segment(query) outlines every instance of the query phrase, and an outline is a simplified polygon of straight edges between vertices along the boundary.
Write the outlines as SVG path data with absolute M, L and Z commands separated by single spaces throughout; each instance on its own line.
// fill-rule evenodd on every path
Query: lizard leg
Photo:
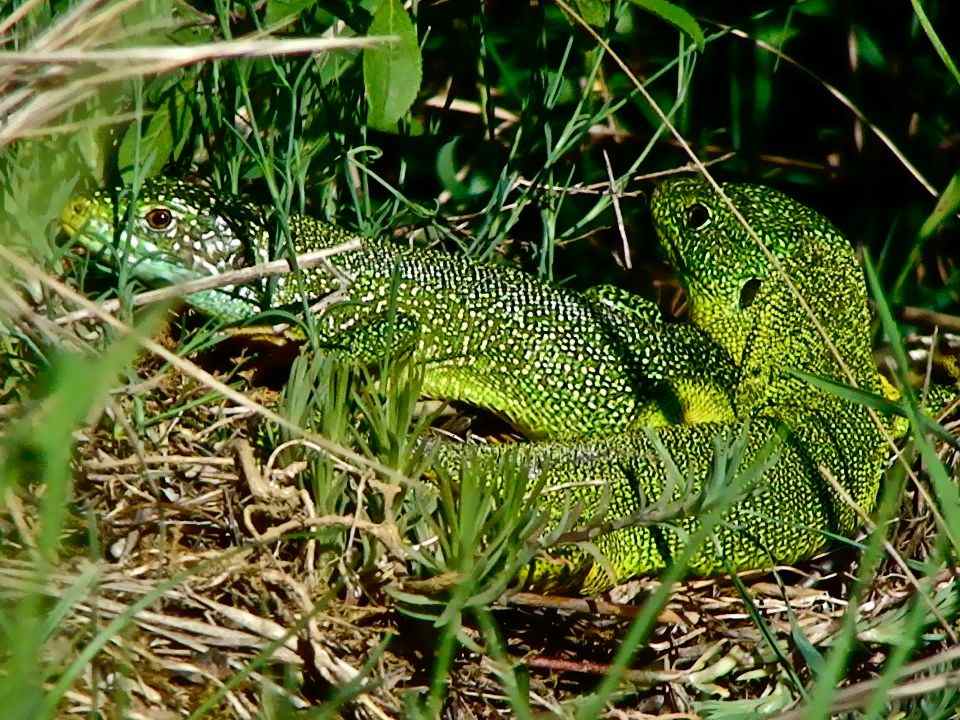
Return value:
M 643 377 L 663 379 L 662 387 L 653 392 L 648 412 L 640 413 L 634 427 L 670 424 L 694 424 L 706 422 L 726 422 L 734 419 L 731 390 L 737 382 L 737 371 L 728 354 L 699 328 L 687 322 L 665 322 L 657 304 L 612 284 L 588 288 L 583 294 L 605 317 L 614 337 L 624 348 L 625 356 L 641 360 L 639 371 Z
M 583 292 L 583 296 L 592 302 L 629 316 L 632 321 L 643 325 L 656 326 L 664 324 L 659 307 L 653 302 L 619 287 L 607 284 L 589 287 Z
M 414 317 L 398 312 L 373 314 L 369 317 L 359 316 L 343 317 L 341 313 L 332 313 L 325 318 L 326 322 L 322 323 L 318 339 L 320 347 L 346 360 L 360 364 L 370 364 L 390 357 L 394 357 L 415 347 L 420 337 L 420 324 Z

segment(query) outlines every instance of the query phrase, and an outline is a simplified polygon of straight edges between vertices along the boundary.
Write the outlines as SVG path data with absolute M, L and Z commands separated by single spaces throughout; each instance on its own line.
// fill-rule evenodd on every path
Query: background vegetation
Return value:
M 139 287 L 125 274 L 107 276 L 57 242 L 52 223 L 72 191 L 163 174 L 194 178 L 274 207 L 279 230 L 291 212 L 308 212 L 365 233 L 393 233 L 526 269 L 577 288 L 610 281 L 658 299 L 668 313 L 683 314 L 674 282 L 658 258 L 645 200 L 657 176 L 687 166 L 689 158 L 615 59 L 568 10 L 582 16 L 636 76 L 700 158 L 722 179 L 775 185 L 822 211 L 876 260 L 880 285 L 903 334 L 929 336 L 934 324 L 960 331 L 957 207 L 960 203 L 960 76 L 955 63 L 958 8 L 951 2 L 677 2 L 476 3 L 315 0 L 244 2 L 28 2 L 11 2 L 0 14 L 0 185 L 2 246 L 33 262 L 0 279 L 0 409 L 7 420 L 0 482 L 3 610 L 0 616 L 0 701 L 13 718 L 61 715 L 155 717 L 160 710 L 208 717 L 477 714 L 695 712 L 717 718 L 779 712 L 799 700 L 812 718 L 858 706 L 874 717 L 952 717 L 956 706 L 955 586 L 931 552 L 940 542 L 923 499 L 907 492 L 891 537 L 925 582 L 916 596 L 893 564 L 854 566 L 854 554 L 778 578 L 681 588 L 644 644 L 667 594 L 644 582 L 634 634 L 615 608 L 571 617 L 553 609 L 502 609 L 500 594 L 536 520 L 519 492 L 500 509 L 466 476 L 440 479 L 440 491 L 395 492 L 390 468 L 415 478 L 423 464 L 414 441 L 427 424 L 416 412 L 417 373 L 401 363 L 369 373 L 321 360 L 298 360 L 282 398 L 262 388 L 249 393 L 299 424 L 320 419 L 321 438 L 356 452 L 335 462 L 308 452 L 312 472 L 300 474 L 315 516 L 341 519 L 324 527 L 303 525 L 271 556 L 228 507 L 257 495 L 241 486 L 226 444 L 247 432 L 227 401 L 179 358 L 194 358 L 234 388 L 261 387 L 236 369 L 236 350 L 209 353 L 213 329 L 183 316 L 161 338 L 168 355 L 135 358 L 137 344 L 97 324 L 69 333 L 50 319 L 74 304 L 36 272 L 41 266 L 91 295 L 128 297 Z M 228 46 L 202 47 L 187 61 L 163 48 L 247 39 L 349 38 L 383 33 L 401 37 L 390 48 L 226 58 Z M 186 619 L 249 633 L 215 640 Z M 271 527 L 292 497 L 266 495 Z M 166 464 L 150 460 L 158 452 L 211 460 Z M 319 572 L 297 564 L 308 537 Z M 820 591 L 798 611 L 771 605 Z M 160 326 L 157 314 L 136 319 L 146 337 Z M 724 608 L 743 622 L 699 620 Z M 351 522 L 361 496 L 370 526 Z M 861 693 L 834 694 L 840 677 Z M 935 668 L 944 682 L 906 672 Z M 149 643 L 177 645 L 170 656 Z M 146 606 L 159 616 L 133 619 Z M 879 687 L 855 684 L 879 676 Z

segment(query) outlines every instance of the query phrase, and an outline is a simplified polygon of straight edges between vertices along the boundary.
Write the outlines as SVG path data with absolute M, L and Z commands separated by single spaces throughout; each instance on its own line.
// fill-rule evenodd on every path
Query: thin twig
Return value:
M 505 597 L 504 601 L 510 605 L 539 608 L 549 608 L 595 616 L 609 616 L 633 619 L 638 614 L 639 608 L 633 605 L 612 603 L 596 598 L 578 598 L 548 595 L 526 592 L 517 592 Z
M 629 244 L 627 238 L 622 214 L 619 201 L 619 192 L 616 182 L 611 163 L 607 152 L 603 149 L 603 155 L 608 176 L 610 194 L 617 224 L 618 229 L 622 244 L 623 257 L 624 267 L 628 270 L 632 269 L 632 262 Z
M 288 260 L 280 259 L 228 272 L 216 274 L 134 295 L 129 302 L 130 306 L 136 307 L 151 303 L 189 295 L 197 292 L 229 286 L 246 284 L 263 277 L 286 274 L 293 271 Z M 325 264 L 325 260 L 330 257 L 358 250 L 362 247 L 362 239 L 359 238 L 330 247 L 298 255 L 296 259 L 299 269 L 308 269 Z M 98 316 L 96 312 L 90 309 L 84 309 L 58 317 L 55 322 L 60 325 L 68 324 Z M 113 299 L 99 305 L 99 311 L 113 313 L 120 309 L 123 305 L 122 301 Z
M 307 431 L 219 380 L 192 362 L 178 356 L 151 339 L 135 333 L 134 329 L 101 309 L 95 304 L 60 281 L 39 269 L 16 253 L 0 244 L 0 258 L 26 277 L 44 285 L 65 299 L 91 311 L 95 316 L 123 335 L 135 335 L 138 343 L 152 354 L 160 358 L 206 387 L 219 393 L 231 401 L 284 428 L 299 437 L 306 437 L 334 457 L 348 460 L 358 467 L 369 467 L 389 478 L 406 485 L 416 484 L 396 470 L 355 452 L 322 436 Z
M 95 63 L 100 64 L 123 64 L 149 62 L 163 63 L 170 69 L 207 60 L 218 60 L 245 57 L 260 57 L 282 55 L 311 54 L 336 50 L 365 48 L 399 41 L 397 35 L 378 36 L 343 38 L 305 38 L 258 40 L 247 39 L 179 46 L 144 46 L 120 49 L 88 50 L 65 49 L 61 50 L 0 52 L 0 65 L 35 65 Z
M 909 323 L 914 323 L 937 327 L 952 332 L 960 332 L 960 317 L 953 315 L 930 310 L 923 308 L 911 306 L 906 306 L 901 308 L 899 315 L 902 320 Z
M 85 469 L 94 471 L 107 470 L 135 466 L 143 464 L 150 465 L 164 464 L 183 465 L 205 465 L 225 467 L 233 467 L 235 463 L 233 458 L 221 457 L 172 455 L 146 455 L 142 458 L 131 457 L 97 461 L 87 461 L 82 464 Z
M 513 187 L 529 187 L 534 185 L 541 191 L 562 193 L 571 195 L 582 194 L 601 195 L 609 192 L 610 185 L 608 181 L 604 181 L 588 184 L 576 183 L 567 187 L 540 183 L 521 177 L 514 181 Z M 692 162 L 672 168 L 632 176 L 631 181 L 640 182 L 687 173 L 697 168 Z M 703 163 L 709 166 L 724 162 L 736 156 L 736 152 L 730 151 Z M 647 195 L 648 191 L 625 191 L 618 193 L 619 198 L 638 197 Z M 461 218 L 477 216 L 483 213 L 474 213 L 466 215 L 456 216 Z

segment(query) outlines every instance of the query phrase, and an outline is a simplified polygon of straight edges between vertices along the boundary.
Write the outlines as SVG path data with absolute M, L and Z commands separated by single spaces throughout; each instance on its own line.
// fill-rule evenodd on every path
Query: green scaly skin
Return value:
M 434 397 L 466 401 L 499 413 L 532 438 L 565 438 L 602 435 L 645 426 L 730 419 L 735 370 L 725 349 L 708 341 L 696 326 L 663 322 L 655 305 L 618 288 L 600 287 L 583 294 L 547 284 L 514 268 L 476 263 L 462 256 L 403 246 L 384 239 L 361 237 L 303 215 L 289 218 L 290 232 L 297 254 L 359 240 L 362 248 L 330 258 L 337 272 L 350 278 L 345 287 L 327 268 L 304 269 L 300 282 L 293 276 L 281 276 L 268 297 L 265 284 L 203 292 L 187 298 L 198 309 L 232 323 L 247 320 L 264 308 L 302 309 L 301 287 L 311 303 L 321 298 L 337 299 L 317 322 L 322 345 L 356 362 L 369 363 L 409 348 L 425 367 L 424 392 Z M 149 284 L 183 281 L 268 260 L 270 236 L 266 215 L 255 206 L 177 181 L 157 178 L 144 181 L 127 223 L 128 202 L 116 203 L 117 191 L 74 197 L 61 216 L 66 232 L 110 267 L 127 264 L 131 275 Z
M 523 575 L 528 585 L 541 588 L 575 587 L 585 594 L 598 592 L 637 575 L 658 571 L 681 552 L 686 538 L 701 525 L 695 512 L 685 512 L 667 522 L 637 524 L 645 505 L 658 499 L 682 502 L 704 491 L 714 471 L 717 438 L 744 438 L 745 450 L 726 477 L 728 482 L 754 464 L 766 468 L 757 481 L 726 510 L 710 541 L 701 546 L 688 567 L 697 574 L 770 567 L 806 558 L 825 545 L 826 533 L 849 534 L 858 527 L 858 515 L 820 472 L 826 470 L 864 513 L 873 510 L 887 449 L 884 437 L 864 408 L 815 389 L 786 373 L 791 368 L 846 383 L 850 382 L 781 277 L 711 188 L 700 179 L 681 179 L 660 185 L 652 199 L 652 214 L 663 245 L 687 288 L 691 318 L 713 341 L 729 353 L 740 372 L 732 395 L 737 421 L 671 427 L 604 438 L 528 444 L 518 454 L 547 489 L 538 500 L 554 524 L 575 502 L 582 509 L 578 527 L 583 532 L 598 515 L 609 530 L 591 539 L 607 561 L 601 563 L 581 544 L 560 545 L 532 563 Z M 883 386 L 870 352 L 870 320 L 864 278 L 849 244 L 824 217 L 777 191 L 754 185 L 726 184 L 724 190 L 784 268 L 834 343 L 861 389 L 880 394 Z M 657 438 L 685 482 L 674 483 L 670 498 L 661 498 L 671 473 L 654 442 Z M 445 445 L 439 452 L 442 464 L 456 472 L 462 451 Z M 501 455 L 503 447 L 478 449 L 480 455 Z

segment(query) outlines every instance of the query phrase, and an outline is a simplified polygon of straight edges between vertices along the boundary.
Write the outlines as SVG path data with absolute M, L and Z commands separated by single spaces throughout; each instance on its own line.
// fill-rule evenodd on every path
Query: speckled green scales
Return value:
M 304 294 L 311 302 L 334 293 L 337 300 L 318 320 L 321 344 L 347 358 L 369 363 L 389 354 L 413 348 L 414 360 L 424 364 L 424 392 L 435 397 L 466 401 L 501 414 L 532 437 L 575 437 L 608 433 L 643 426 L 730 416 L 729 392 L 735 371 L 724 350 L 707 342 L 695 326 L 663 323 L 654 305 L 617 288 L 599 288 L 585 294 L 546 284 L 514 268 L 473 262 L 461 255 L 405 247 L 386 240 L 359 237 L 306 216 L 291 217 L 289 229 L 297 254 L 359 240 L 363 247 L 331 257 L 335 272 L 321 266 L 279 278 L 268 305 L 300 311 Z M 143 248 L 148 247 L 170 267 L 178 264 L 177 279 L 184 279 L 184 266 L 197 275 L 241 267 L 266 256 L 267 224 L 250 204 L 223 201 L 201 188 L 161 179 L 147 180 L 140 192 L 131 236 L 138 239 L 129 259 L 141 268 Z M 63 220 L 80 242 L 100 251 L 113 249 L 113 215 L 111 195 L 102 193 L 92 199 L 78 198 L 69 205 Z M 208 293 L 189 299 L 201 309 L 236 321 L 259 311 L 249 287 L 242 294 Z M 175 217 L 174 229 L 153 229 L 146 220 L 161 206 Z
M 714 476 L 718 436 L 730 439 L 746 433 L 746 451 L 723 477 L 729 487 L 753 465 L 766 468 L 733 503 L 720 524 L 689 565 L 697 573 L 767 567 L 807 557 L 824 544 L 827 533 L 852 533 L 859 521 L 858 513 L 873 510 L 886 452 L 886 426 L 877 427 L 866 409 L 817 390 L 788 374 L 791 368 L 846 383 L 850 380 L 781 276 L 710 187 L 700 180 L 684 179 L 660 185 L 651 202 L 660 239 L 687 286 L 691 317 L 715 343 L 728 351 L 740 374 L 732 392 L 736 422 L 673 427 L 584 441 L 531 444 L 521 452 L 547 487 L 562 484 L 565 489 L 556 500 L 540 500 L 555 522 L 574 501 L 585 509 L 579 528 L 591 526 L 593 509 L 606 507 L 602 522 L 628 519 L 659 498 L 669 483 L 671 463 L 690 486 L 685 496 L 698 493 Z M 811 306 L 859 387 L 879 395 L 883 388 L 870 352 L 869 313 L 863 277 L 849 244 L 823 217 L 776 191 L 756 186 L 724 185 L 724 189 Z M 562 545 L 531 564 L 524 577 L 530 585 L 541 587 L 577 587 L 584 593 L 599 591 L 634 576 L 662 568 L 677 555 L 686 538 L 700 526 L 697 514 L 692 512 L 652 526 L 633 524 L 591 539 L 608 561 L 599 563 L 583 544 Z M 499 447 L 479 451 L 490 456 L 505 452 Z M 653 445 L 654 436 L 663 444 L 659 452 Z
M 745 487 L 708 541 L 696 553 L 687 567 L 697 575 L 790 563 L 809 556 L 824 544 L 824 531 L 849 533 L 856 527 L 852 512 L 826 482 L 819 479 L 818 462 L 836 471 L 839 484 L 855 490 L 855 498 L 867 512 L 872 507 L 883 454 L 874 446 L 856 442 L 846 451 L 833 443 L 840 435 L 851 438 L 876 437 L 876 432 L 860 415 L 803 424 L 781 441 L 772 442 L 769 468 L 762 460 L 768 456 L 761 452 L 780 426 L 775 418 L 754 418 L 746 433 L 746 449 L 737 470 L 744 472 L 755 462 L 767 469 L 752 486 Z M 555 524 L 570 510 L 579 511 L 579 528 L 644 517 L 642 510 L 660 499 L 666 478 L 664 464 L 648 435 L 636 433 L 616 437 L 532 444 L 521 449 L 517 461 L 531 463 L 545 475 L 540 505 Z M 593 554 L 581 544 L 560 545 L 533 563 L 523 576 L 527 587 L 545 590 L 575 588 L 588 595 L 638 575 L 658 571 L 679 555 L 688 537 L 698 528 L 700 506 L 694 505 L 690 512 L 650 526 L 629 525 L 587 540 L 606 556 L 607 564 L 596 562 Z M 656 435 L 683 476 L 694 482 L 678 485 L 673 499 L 677 504 L 702 492 L 714 469 L 716 437 L 725 437 L 732 445 L 743 426 L 710 423 L 660 428 Z M 443 447 L 439 460 L 455 473 L 461 450 Z M 506 452 L 501 446 L 478 449 L 481 456 Z M 813 444 L 821 444 L 821 450 L 811 455 L 809 448 Z M 562 486 L 562 492 L 550 493 L 551 486 Z
M 586 544 L 553 547 L 523 574 L 530 585 L 597 591 L 635 575 L 658 570 L 678 554 L 688 534 L 699 527 L 696 509 L 667 521 L 638 525 L 646 507 L 662 498 L 673 465 L 685 482 L 674 486 L 677 501 L 697 494 L 715 473 L 718 437 L 747 437 L 742 458 L 723 476 L 728 484 L 756 463 L 765 468 L 692 560 L 691 569 L 702 573 L 767 566 L 801 559 L 823 545 L 825 533 L 853 531 L 858 515 L 841 496 L 848 495 L 862 512 L 873 508 L 886 447 L 883 434 L 864 409 L 816 390 L 787 374 L 788 368 L 850 382 L 780 275 L 712 190 L 700 180 L 686 179 L 663 184 L 652 199 L 653 218 L 668 254 L 687 287 L 694 326 L 664 325 L 649 305 L 609 288 L 584 296 L 544 285 L 512 269 L 477 265 L 453 256 L 365 239 L 363 251 L 340 255 L 333 263 L 353 278 L 348 294 L 357 304 L 343 304 L 321 320 L 324 339 L 347 355 L 365 360 L 416 341 L 416 357 L 427 363 L 427 391 L 492 407 L 537 434 L 571 439 L 527 444 L 518 451 L 546 487 L 537 503 L 555 523 L 572 507 L 580 508 L 580 529 L 613 524 L 620 529 L 589 538 L 607 559 L 600 563 Z M 882 387 L 870 353 L 869 316 L 863 279 L 848 243 L 822 216 L 779 193 L 760 186 L 726 185 L 724 189 L 809 302 L 861 388 L 877 393 Z M 691 407 L 705 387 L 722 399 L 699 417 L 723 422 L 623 432 L 636 426 L 697 418 L 694 412 L 666 418 L 663 387 Z M 352 238 L 314 220 L 296 218 L 290 226 L 299 252 Z M 309 296 L 319 296 L 334 289 L 330 274 L 314 269 L 303 278 Z M 456 473 L 463 448 L 444 444 L 438 461 Z M 288 279 L 273 302 L 282 303 L 299 296 Z M 507 451 L 495 446 L 471 451 L 494 457 Z M 823 477 L 825 468 L 843 493 Z M 257 224 L 247 236 L 263 234 Z
M 608 288 L 586 295 L 542 283 L 513 268 L 472 263 L 459 256 L 429 250 L 405 248 L 380 240 L 363 239 L 364 249 L 335 258 L 336 268 L 353 278 L 347 291 L 348 301 L 333 307 L 320 321 L 321 340 L 351 357 L 368 362 L 416 344 L 415 357 L 425 363 L 424 392 L 435 397 L 459 399 L 496 410 L 531 436 L 577 436 L 608 433 L 643 425 L 682 420 L 685 410 L 680 399 L 688 386 L 731 386 L 733 370 L 724 352 L 705 344 L 701 332 L 689 326 L 667 324 L 652 316 L 640 298 Z M 329 273 L 321 269 L 306 271 L 305 286 L 309 294 L 318 297 L 334 290 Z M 293 301 L 299 291 L 292 277 L 278 290 L 278 301 Z M 301 249 L 305 222 L 316 228 L 316 222 L 300 218 L 293 227 Z M 674 393 L 668 383 L 687 383 Z M 727 397 L 716 401 L 719 406 L 728 404 Z

